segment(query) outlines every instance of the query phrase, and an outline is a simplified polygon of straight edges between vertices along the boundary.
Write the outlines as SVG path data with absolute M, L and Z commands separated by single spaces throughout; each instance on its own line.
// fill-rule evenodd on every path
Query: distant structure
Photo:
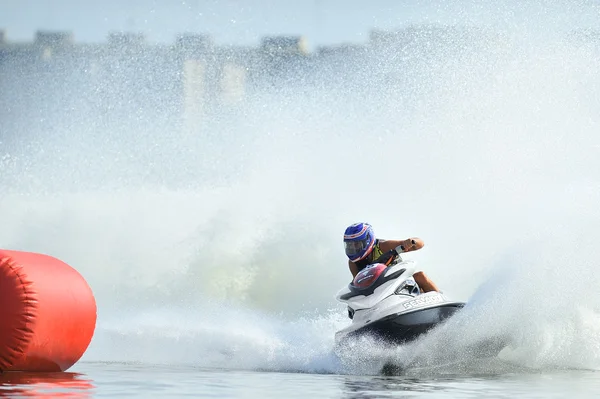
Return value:
M 215 51 L 215 46 L 211 37 L 207 35 L 197 34 L 185 33 L 176 38 L 176 47 L 179 53 L 183 55 L 186 58 L 195 58 L 202 57 L 206 58 L 207 55 Z
M 202 121 L 205 116 L 206 82 L 206 64 L 200 60 L 189 59 L 184 61 L 183 70 L 183 114 L 184 132 L 187 134 L 193 134 L 199 130 L 202 126 Z
M 271 36 L 263 38 L 257 48 L 217 46 L 209 35 L 183 33 L 170 44 L 150 44 L 143 34 L 131 32 L 110 32 L 105 43 L 77 43 L 72 32 L 56 31 L 38 31 L 31 43 L 10 42 L 5 31 L 0 29 L 0 131 L 11 123 L 22 129 L 34 129 L 36 125 L 55 126 L 50 121 L 57 117 L 62 124 L 91 124 L 90 120 L 79 120 L 83 108 L 99 120 L 92 122 L 118 135 L 133 128 L 172 130 L 173 126 L 179 126 L 184 135 L 196 136 L 209 129 L 216 116 L 243 114 L 244 100 L 257 93 L 293 87 L 357 87 L 374 81 L 379 82 L 379 90 L 397 91 L 398 84 L 406 85 L 404 73 L 406 63 L 419 63 L 424 69 L 438 66 L 432 59 L 489 48 L 490 40 L 503 40 L 475 28 L 428 26 L 412 26 L 395 32 L 373 30 L 365 44 L 345 44 L 320 48 L 311 53 L 305 36 Z M 577 36 L 582 40 L 598 42 L 599 34 L 585 31 Z M 70 110 L 66 117 L 64 109 Z
M 74 41 L 74 35 L 70 32 L 57 32 L 37 31 L 33 45 L 38 55 L 44 60 L 48 60 L 55 54 L 67 53 L 73 51 Z
M 288 85 L 299 77 L 299 72 L 307 67 L 310 56 L 306 38 L 302 36 L 279 36 L 277 37 L 266 37 L 262 39 L 259 49 L 260 59 L 260 76 L 257 77 L 259 84 L 264 84 L 277 86 Z
M 48 47 L 55 48 L 62 48 L 74 45 L 74 36 L 72 32 L 57 32 L 40 31 L 36 32 L 34 44 L 38 46 Z
M 183 95 L 183 107 L 182 111 L 183 127 L 184 134 L 189 135 L 195 135 L 203 126 L 203 121 L 206 117 L 208 102 L 208 97 L 214 97 L 216 93 L 211 96 L 209 92 L 210 87 L 209 70 L 210 66 L 214 66 L 211 60 L 215 52 L 215 47 L 213 42 L 209 36 L 196 34 L 186 34 L 179 36 L 176 40 L 175 49 L 176 57 L 180 58 L 183 65 L 182 87 Z
M 164 120 L 171 124 L 180 124 L 185 134 L 198 134 L 211 112 L 219 112 L 222 107 L 234 107 L 243 99 L 247 89 L 248 64 L 253 57 L 248 56 L 248 51 L 239 52 L 235 49 L 217 48 L 209 35 L 185 33 L 177 37 L 173 45 L 150 45 L 143 34 L 131 32 L 109 32 L 106 43 L 98 44 L 76 43 L 72 32 L 37 31 L 33 43 L 7 43 L 5 31 L 0 31 L 0 73 L 9 77 L 6 89 L 0 86 L 1 95 L 7 95 L 9 86 L 13 87 L 12 94 L 19 87 L 38 98 L 23 100 L 23 104 L 41 102 L 43 87 L 65 93 L 79 87 L 91 90 L 90 105 L 96 107 L 98 115 L 105 115 L 101 123 L 109 127 L 127 117 L 134 118 L 139 114 L 165 112 Z
M 108 44 L 109 48 L 122 50 L 137 49 L 147 46 L 145 35 L 144 34 L 128 32 L 110 32 L 108 38 Z
M 267 37 L 262 40 L 261 47 L 261 51 L 264 55 L 273 57 L 282 56 L 290 56 L 297 55 L 304 56 L 308 55 L 308 47 L 306 38 L 302 36 L 281 36 L 279 37 Z

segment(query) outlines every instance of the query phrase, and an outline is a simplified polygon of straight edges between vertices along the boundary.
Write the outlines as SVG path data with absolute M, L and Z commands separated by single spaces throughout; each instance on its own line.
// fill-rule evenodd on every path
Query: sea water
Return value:
M 133 398 L 158 397 L 281 398 L 365 398 L 411 397 L 416 398 L 511 398 L 515 396 L 525 398 L 585 398 L 597 396 L 600 391 L 600 383 L 596 372 L 585 370 L 554 370 L 542 372 L 507 372 L 495 375 L 477 374 L 452 374 L 433 376 L 416 376 L 406 377 L 318 374 L 209 369 L 186 366 L 160 366 L 145 364 L 107 363 L 88 363 L 82 362 L 70 373 L 12 376 L 7 374 L 0 377 L 0 394 L 4 397 L 66 397 L 75 398 L 98 397 L 129 397 Z
M 320 84 L 258 88 L 233 111 L 223 112 L 203 126 L 197 137 L 186 136 L 152 112 L 136 114 L 139 124 L 123 113 L 95 114 L 79 96 L 91 88 L 72 75 L 69 87 L 35 85 L 36 77 L 14 68 L 13 78 L 0 81 L 15 111 L 3 129 L 0 244 L 3 248 L 48 253 L 74 266 L 89 281 L 98 302 L 98 327 L 85 357 L 65 374 L 5 374 L 0 377 L 3 394 L 14 396 L 46 392 L 50 395 L 125 397 L 475 397 L 593 397 L 599 392 L 600 342 L 599 243 L 600 237 L 600 113 L 597 45 L 564 33 L 579 26 L 557 19 L 543 26 L 523 22 L 475 35 L 453 30 L 443 33 L 441 42 L 431 41 L 432 27 L 415 28 L 408 36 L 417 46 L 379 50 L 365 58 L 342 58 L 345 70 L 313 70 Z M 346 225 L 368 220 L 380 238 L 421 237 L 426 247 L 408 255 L 452 298 L 468 301 L 469 306 L 439 330 L 411 344 L 387 350 L 369 342 L 342 353 L 334 351 L 334 333 L 351 322 L 333 295 L 350 280 L 341 240 Z M 511 343 L 495 357 L 479 358 L 468 349 L 472 343 L 500 336 Z M 381 358 L 408 366 L 397 376 L 381 376 Z M 72 108 L 57 108 L 58 98 L 71 98 Z M 101 79 L 95 96 L 107 96 L 115 87 L 101 88 Z M 527 22 L 542 17 L 520 8 Z M 462 25 L 478 25 L 459 18 Z

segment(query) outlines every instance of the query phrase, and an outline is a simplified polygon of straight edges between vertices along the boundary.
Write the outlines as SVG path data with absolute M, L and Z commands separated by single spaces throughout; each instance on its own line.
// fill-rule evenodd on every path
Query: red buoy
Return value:
M 65 371 L 78 361 L 87 349 L 94 334 L 97 314 L 96 302 L 89 286 L 82 276 L 72 267 L 57 259 L 48 255 L 18 251 L 0 250 L 0 371 Z

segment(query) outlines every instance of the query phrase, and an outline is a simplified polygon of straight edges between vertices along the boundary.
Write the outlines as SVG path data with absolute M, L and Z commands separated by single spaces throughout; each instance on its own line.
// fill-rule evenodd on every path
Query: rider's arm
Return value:
M 383 252 L 389 251 L 393 249 L 396 249 L 398 253 L 410 252 L 421 249 L 424 245 L 423 239 L 418 238 L 415 237 L 404 240 L 386 240 L 380 243 L 380 247 Z

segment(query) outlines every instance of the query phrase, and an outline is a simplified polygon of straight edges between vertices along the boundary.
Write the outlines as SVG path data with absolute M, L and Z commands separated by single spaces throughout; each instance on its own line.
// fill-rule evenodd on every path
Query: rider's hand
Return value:
M 408 239 L 404 241 L 403 241 L 400 246 L 399 246 L 395 249 L 400 253 L 410 251 L 416 249 L 416 241 L 413 239 Z

